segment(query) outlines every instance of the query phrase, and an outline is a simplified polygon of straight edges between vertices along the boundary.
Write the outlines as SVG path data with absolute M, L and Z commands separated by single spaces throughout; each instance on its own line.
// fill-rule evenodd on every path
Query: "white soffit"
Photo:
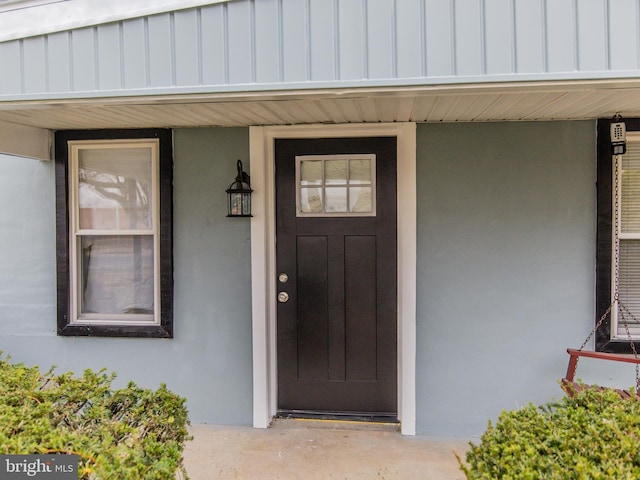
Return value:
M 90 26 L 161 13 L 213 4 L 227 2 L 231 0 L 0 0 L 0 42 Z
M 0 121 L 53 130 L 62 129 L 240 126 L 398 122 L 456 122 L 578 120 L 607 118 L 618 112 L 624 117 L 640 117 L 640 81 L 543 82 L 455 86 L 370 89 L 332 89 L 307 91 L 257 92 L 239 92 L 234 94 L 180 95 L 10 102 L 0 102 Z

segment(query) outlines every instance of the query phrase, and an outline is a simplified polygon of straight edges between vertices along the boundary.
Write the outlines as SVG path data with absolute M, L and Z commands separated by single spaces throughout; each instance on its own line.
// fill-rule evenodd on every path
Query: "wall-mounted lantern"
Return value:
M 253 190 L 250 187 L 250 177 L 243 169 L 241 160 L 237 160 L 237 169 L 238 173 L 234 181 L 226 191 L 228 203 L 228 213 L 227 217 L 252 217 L 251 212 L 251 194 Z

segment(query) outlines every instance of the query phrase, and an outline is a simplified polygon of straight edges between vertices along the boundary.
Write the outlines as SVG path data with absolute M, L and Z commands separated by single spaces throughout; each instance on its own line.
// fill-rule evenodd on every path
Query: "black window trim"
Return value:
M 611 142 L 610 131 L 611 119 L 599 119 L 597 125 L 597 233 L 596 256 L 596 323 L 611 304 L 612 300 L 612 257 L 613 235 L 613 157 L 611 151 Z M 596 350 L 601 352 L 618 353 L 632 353 L 630 340 L 616 339 L 611 339 L 611 316 L 608 315 L 596 333 Z M 624 119 L 627 132 L 640 131 L 640 118 Z
M 146 337 L 151 338 L 173 338 L 173 192 L 173 160 L 172 131 L 168 129 L 117 129 L 115 130 L 75 130 L 59 131 L 55 133 L 56 228 L 57 301 L 57 335 L 62 336 Z M 99 140 L 138 139 L 157 138 L 160 144 L 159 153 L 160 248 L 160 323 L 153 325 L 85 325 L 70 324 L 69 209 L 68 201 L 69 197 L 68 142 L 74 140 Z

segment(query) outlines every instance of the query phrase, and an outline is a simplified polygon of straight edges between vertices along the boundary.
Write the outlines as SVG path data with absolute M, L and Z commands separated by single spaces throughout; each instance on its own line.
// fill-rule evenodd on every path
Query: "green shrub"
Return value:
M 79 479 L 90 479 L 174 479 L 178 470 L 186 476 L 181 459 L 185 441 L 189 439 L 187 428 L 189 423 L 184 399 L 171 392 L 163 385 L 155 391 L 140 388 L 131 382 L 123 389 L 113 389 L 111 384 L 116 375 L 86 370 L 80 378 L 70 373 L 55 375 L 53 369 L 43 374 L 35 367 L 9 363 L 8 359 L 0 359 L 0 454 L 33 454 L 68 453 L 79 455 Z
M 640 479 L 640 400 L 623 400 L 615 392 L 586 389 L 573 398 L 567 397 L 540 407 L 530 405 L 514 411 L 503 412 L 494 426 L 490 422 L 478 445 L 472 444 L 466 456 L 466 464 L 459 462 L 468 479 L 531 479 L 595 479 Z

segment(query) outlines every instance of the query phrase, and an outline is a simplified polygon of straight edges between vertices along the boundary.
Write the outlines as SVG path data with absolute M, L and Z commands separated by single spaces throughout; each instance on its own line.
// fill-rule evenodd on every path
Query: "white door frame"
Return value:
M 250 127 L 250 170 L 252 193 L 251 246 L 252 284 L 253 382 L 253 427 L 258 428 L 267 428 L 276 412 L 277 404 L 276 299 L 275 242 L 275 173 L 274 140 L 278 138 L 320 138 L 386 136 L 397 136 L 397 215 L 398 263 L 398 416 L 401 423 L 401 432 L 405 435 L 415 435 L 416 409 L 415 386 L 416 337 L 416 123 L 316 125 L 258 127 Z

